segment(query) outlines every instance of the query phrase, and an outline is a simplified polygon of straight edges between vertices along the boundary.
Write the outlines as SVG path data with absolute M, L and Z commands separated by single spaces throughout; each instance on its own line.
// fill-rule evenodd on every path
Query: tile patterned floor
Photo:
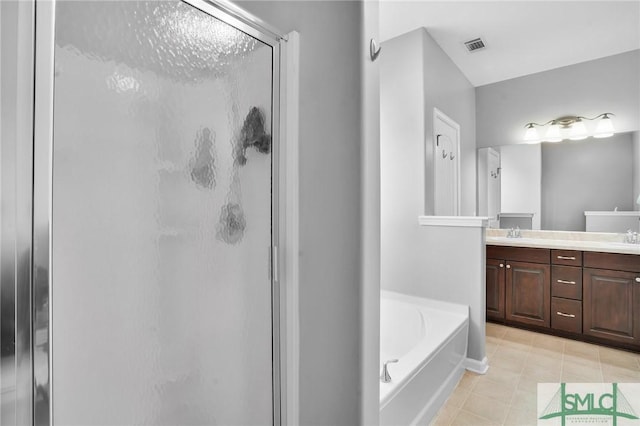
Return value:
M 517 426 L 536 425 L 537 383 L 582 382 L 640 382 L 640 354 L 617 350 L 600 346 L 489 323 L 486 327 L 486 349 L 490 367 L 487 375 L 479 375 L 467 371 L 452 394 L 431 423 L 435 426 L 444 425 L 513 425 Z

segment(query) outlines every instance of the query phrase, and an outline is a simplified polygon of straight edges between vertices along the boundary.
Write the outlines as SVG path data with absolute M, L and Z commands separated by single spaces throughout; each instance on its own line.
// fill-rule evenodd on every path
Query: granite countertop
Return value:
M 624 243 L 624 234 L 608 233 L 580 232 L 554 231 L 541 231 L 521 230 L 521 238 L 506 238 L 507 229 L 486 229 L 486 244 L 491 245 L 542 248 L 587 251 L 604 252 L 626 254 L 635 254 L 640 255 L 640 244 L 636 244 Z

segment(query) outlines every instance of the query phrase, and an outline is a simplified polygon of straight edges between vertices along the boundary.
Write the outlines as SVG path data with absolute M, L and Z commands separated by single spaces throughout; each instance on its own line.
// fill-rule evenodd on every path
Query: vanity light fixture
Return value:
M 585 139 L 590 136 L 597 138 L 603 138 L 612 136 L 615 132 L 610 116 L 615 115 L 612 113 L 603 113 L 591 118 L 580 116 L 566 116 L 551 120 L 543 124 L 536 123 L 532 122 L 525 125 L 526 130 L 523 140 L 527 143 L 538 143 L 543 141 L 550 142 L 559 142 L 564 139 L 577 140 Z M 596 128 L 593 134 L 589 134 L 583 120 L 591 121 L 598 120 Z M 544 137 L 540 137 L 539 133 L 535 126 L 544 127 L 549 125 Z
M 598 122 L 594 136 L 596 138 L 604 138 L 609 137 L 614 135 L 615 131 L 611 120 L 608 115 L 614 115 L 612 114 L 605 113 L 602 118 Z

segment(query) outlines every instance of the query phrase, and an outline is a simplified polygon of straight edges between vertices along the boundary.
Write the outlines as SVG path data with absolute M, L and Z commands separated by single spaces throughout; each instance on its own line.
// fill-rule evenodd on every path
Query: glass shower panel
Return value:
M 89 1 L 61 1 L 56 6 L 52 224 L 52 395 L 54 424 L 264 425 L 272 422 L 272 295 L 268 251 L 271 241 L 272 160 L 271 149 L 273 48 L 188 4 L 178 1 Z

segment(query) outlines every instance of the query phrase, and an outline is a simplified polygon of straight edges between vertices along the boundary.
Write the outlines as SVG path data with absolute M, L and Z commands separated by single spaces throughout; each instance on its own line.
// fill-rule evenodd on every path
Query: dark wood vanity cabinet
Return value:
M 492 319 L 545 327 L 549 327 L 550 279 L 550 272 L 549 261 L 550 251 L 546 249 L 511 247 L 487 246 L 486 283 L 487 317 Z
M 640 346 L 640 256 L 619 254 L 601 253 L 585 253 L 585 261 L 583 273 L 584 310 L 583 327 L 583 334 L 632 346 Z
M 504 261 L 495 259 L 486 259 L 486 314 L 488 318 L 496 319 L 500 320 L 505 318 L 505 282 Z
M 549 249 L 497 246 L 488 245 L 486 253 L 486 282 L 487 318 L 491 320 L 538 329 L 546 328 L 552 333 L 583 340 L 598 342 L 640 351 L 640 255 L 591 252 Z

